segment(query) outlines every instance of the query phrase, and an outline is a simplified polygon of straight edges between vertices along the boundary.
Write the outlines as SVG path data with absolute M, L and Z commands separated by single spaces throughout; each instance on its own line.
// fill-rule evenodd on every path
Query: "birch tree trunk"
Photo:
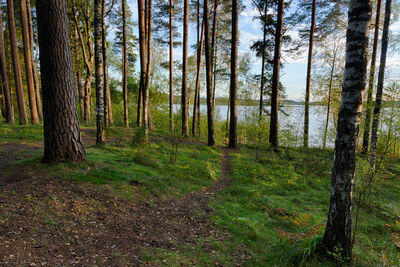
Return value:
M 328 252 L 340 255 L 344 261 L 350 261 L 352 256 L 352 219 L 356 158 L 356 152 L 362 106 L 363 93 L 365 88 L 366 82 L 368 42 L 368 30 L 371 13 L 371 2 L 363 0 L 351 0 L 348 13 L 347 39 L 346 46 L 346 60 L 340 110 L 338 118 L 338 127 L 335 145 L 334 159 L 332 171 L 330 203 L 325 232 L 322 243 Z

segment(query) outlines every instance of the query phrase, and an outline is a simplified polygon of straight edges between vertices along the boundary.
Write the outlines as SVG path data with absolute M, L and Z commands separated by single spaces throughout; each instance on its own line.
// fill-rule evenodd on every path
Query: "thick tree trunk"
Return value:
M 202 55 L 204 39 L 204 23 L 202 23 L 201 28 L 201 33 L 200 42 L 198 42 L 197 55 L 197 71 L 196 75 L 195 94 L 195 99 L 193 109 L 193 115 L 192 132 L 193 136 L 195 136 L 198 129 L 200 131 L 199 125 L 198 124 L 198 120 L 200 120 L 199 106 L 200 100 L 200 75 L 201 67 Z
M 128 102 L 127 81 L 127 74 L 128 76 L 127 69 L 128 69 L 127 64 L 128 64 L 127 59 L 127 55 L 126 34 L 126 0 L 122 0 L 122 18 L 123 22 L 122 37 L 123 38 L 122 43 L 122 66 L 123 94 L 124 116 L 124 121 L 125 127 L 129 127 L 128 108 Z M 138 124 L 141 125 L 141 117 L 142 116 L 138 115 Z M 140 110 L 141 112 L 141 103 L 139 100 L 138 105 L 138 111 Z
M 6 118 L 6 122 L 14 124 L 13 123 L 15 122 L 11 96 L 8 81 L 7 62 L 6 64 L 5 47 L 4 43 L 3 26 L 1 7 L 0 10 L 0 71 L 2 79 L 2 85 L 0 89 L 1 90 L 3 91 L 4 102 L 5 106 L 6 115 L 5 120 Z
M 304 130 L 303 141 L 303 145 L 304 147 L 308 147 L 309 143 L 309 114 L 310 98 L 311 82 L 311 78 L 313 51 L 314 32 L 315 30 L 315 18 L 316 0 L 313 0 L 312 5 L 311 24 L 310 28 L 309 45 L 308 57 L 307 70 L 306 86 L 305 101 Z
M 30 110 L 31 118 L 33 124 L 39 124 L 39 119 L 37 107 L 36 100 L 34 85 L 34 81 L 32 71 L 32 57 L 31 53 L 29 33 L 27 17 L 27 13 L 26 2 L 25 0 L 20 0 L 20 7 L 22 31 L 23 42 L 24 52 L 25 65 L 26 81 L 28 92 Z
M 138 0 L 139 26 L 139 39 L 140 61 L 140 82 L 139 91 L 141 92 L 142 102 L 139 110 L 139 102 L 138 105 L 138 119 L 140 119 L 138 126 L 141 127 L 143 126 L 142 123 L 143 116 L 142 109 L 144 109 L 143 103 L 145 98 L 144 94 L 145 94 L 146 79 L 147 75 L 146 73 L 147 67 L 147 52 L 146 45 L 147 41 L 146 36 L 146 10 L 143 0 Z M 140 114 L 140 118 L 139 117 Z
M 362 100 L 366 82 L 367 59 L 368 45 L 368 28 L 371 15 L 371 5 L 370 1 L 360 0 L 351 0 L 349 8 L 348 19 L 346 53 L 346 60 L 341 103 L 338 120 L 338 127 L 335 145 L 335 153 L 332 171 L 330 204 L 325 232 L 322 243 L 328 252 L 340 255 L 344 261 L 349 261 L 352 256 L 352 221 L 353 199 L 356 159 L 356 152 L 360 120 L 362 109 Z
M 12 56 L 14 75 L 16 91 L 18 108 L 19 112 L 19 124 L 23 125 L 27 125 L 29 123 L 27 114 L 26 109 L 23 89 L 22 78 L 21 74 L 19 57 L 16 33 L 14 13 L 13 0 L 7 0 L 8 22 L 9 26 L 9 30 L 11 50 Z
M 104 123 L 105 125 L 104 108 L 104 75 L 103 58 L 103 54 L 102 47 L 103 49 L 102 38 L 103 23 L 102 8 L 102 0 L 95 0 L 94 5 L 94 27 L 95 49 L 95 75 L 96 97 L 96 130 L 97 128 L 96 137 L 96 144 L 104 144 L 105 140 Z
M 76 109 L 74 78 L 70 48 L 70 42 L 68 32 L 67 6 L 66 1 L 52 0 L 37 0 L 36 5 L 38 21 L 38 34 L 40 54 L 41 75 L 43 99 L 44 119 L 44 152 L 43 161 L 47 163 L 53 162 L 72 161 L 76 162 L 86 160 L 84 148 L 82 144 Z
M 32 71 L 34 82 L 34 86 L 36 102 L 38 114 L 40 120 L 43 120 L 43 116 L 41 100 L 40 89 L 40 84 L 36 65 L 37 65 L 33 55 L 34 45 L 34 34 L 32 22 L 32 16 L 30 0 L 26 0 L 27 13 L 28 25 L 30 40 L 30 46 L 32 58 Z
M 389 37 L 389 31 L 391 11 L 391 6 L 392 0 L 386 0 L 385 5 L 385 15 L 383 31 L 382 36 L 382 40 L 380 62 L 379 68 L 377 90 L 375 100 L 375 104 L 373 114 L 373 118 L 371 136 L 370 161 L 371 165 L 375 166 L 376 159 L 377 141 L 378 137 L 377 134 L 380 121 L 380 114 L 381 110 L 385 71 Z
M 208 146 L 215 146 L 214 119 L 214 109 L 212 101 L 212 52 L 210 47 L 210 43 L 209 18 L 209 13 L 208 8 L 209 2 L 208 0 L 204 0 L 204 9 L 203 13 L 204 18 L 203 19 L 205 26 L 205 48 L 206 70 L 206 79 L 207 101 L 207 107 L 208 129 Z
M 372 51 L 371 64 L 369 76 L 369 82 L 367 94 L 367 101 L 365 118 L 363 138 L 362 151 L 363 155 L 368 153 L 370 137 L 371 126 L 373 106 L 373 97 L 372 99 L 373 94 L 376 65 L 376 60 L 378 47 L 379 35 L 379 30 L 380 32 L 379 26 L 380 22 L 381 6 L 382 0 L 378 0 L 375 20 L 374 35 L 373 49 Z
M 330 113 L 331 105 L 331 99 L 333 82 L 333 78 L 336 60 L 336 55 L 335 53 L 333 60 L 331 69 L 330 76 L 328 91 L 328 100 L 327 107 L 326 120 L 324 132 L 323 143 L 323 149 L 327 148 L 326 147 L 328 130 L 329 128 Z
M 230 93 L 230 105 L 231 109 L 230 122 L 229 145 L 230 148 L 237 148 L 238 144 L 237 137 L 237 75 L 238 75 L 237 71 L 237 67 L 238 41 L 239 34 L 238 29 L 238 9 L 239 7 L 238 0 L 232 0 L 232 29 L 231 52 L 231 70 Z
M 188 56 L 188 37 L 189 15 L 189 0 L 184 0 L 184 19 L 183 42 L 183 54 L 182 63 L 183 61 L 182 70 L 182 86 L 181 99 L 182 121 L 182 134 L 185 138 L 189 135 L 188 116 L 188 111 L 187 80 L 188 72 L 187 74 Z
M 275 151 L 278 152 L 279 145 L 278 136 L 278 121 L 279 99 L 279 90 L 280 62 L 281 56 L 282 34 L 283 29 L 284 9 L 284 0 L 279 0 L 278 7 L 278 14 L 276 27 L 275 38 L 275 46 L 273 67 L 272 84 L 271 107 L 270 131 L 269 138 L 269 143 L 273 146 Z
M 170 131 L 172 132 L 174 127 L 174 123 L 173 98 L 173 19 L 174 11 L 173 0 L 169 0 L 170 5 L 169 24 L 169 31 L 170 29 L 169 36 L 169 66 L 169 103 Z

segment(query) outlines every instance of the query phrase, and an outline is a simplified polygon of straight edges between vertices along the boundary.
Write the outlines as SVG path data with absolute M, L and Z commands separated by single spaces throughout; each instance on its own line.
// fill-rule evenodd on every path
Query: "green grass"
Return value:
M 24 142 L 31 143 L 35 143 L 39 142 L 43 140 L 43 127 L 39 125 L 32 125 L 24 126 L 18 125 L 0 124 L 0 132 L 1 142 L 7 143 L 12 142 L 16 142 L 20 143 Z

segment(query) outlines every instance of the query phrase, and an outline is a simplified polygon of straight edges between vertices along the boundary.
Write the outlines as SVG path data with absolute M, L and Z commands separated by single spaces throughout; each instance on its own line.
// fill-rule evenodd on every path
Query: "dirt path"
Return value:
M 19 265 L 46 266 L 134 266 L 147 264 L 141 260 L 143 252 L 159 249 L 178 251 L 184 246 L 189 250 L 194 249 L 199 239 L 206 240 L 200 245 L 203 251 L 211 253 L 211 245 L 206 242 L 211 237 L 215 239 L 223 239 L 228 238 L 214 227 L 208 218 L 213 211 L 209 204 L 213 197 L 229 186 L 230 159 L 228 148 L 221 148 L 223 157 L 221 163 L 221 177 L 214 185 L 203 191 L 186 194 L 182 197 L 165 200 L 151 200 L 137 204 L 113 198 L 104 190 L 89 184 L 78 184 L 50 177 L 31 177 L 13 182 L 0 184 L 0 245 L 0 265 L 21 266 Z

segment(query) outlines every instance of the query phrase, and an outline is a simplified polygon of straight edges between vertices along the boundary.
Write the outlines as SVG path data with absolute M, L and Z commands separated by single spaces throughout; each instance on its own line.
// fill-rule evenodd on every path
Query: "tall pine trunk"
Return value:
M 195 100 L 193 106 L 193 112 L 192 133 L 194 137 L 199 129 L 200 132 L 200 130 L 198 122 L 200 119 L 199 105 L 200 101 L 200 76 L 201 66 L 203 47 L 204 39 L 204 22 L 202 22 L 201 26 L 200 41 L 198 42 L 197 53 L 197 69 L 196 73 L 195 94 Z
M 238 48 L 238 39 L 239 35 L 238 28 L 238 9 L 239 7 L 238 0 L 232 0 L 232 29 L 231 52 L 231 65 L 230 98 L 230 105 L 231 109 L 230 122 L 229 145 L 230 148 L 237 148 L 238 144 L 237 135 L 237 74 L 238 76 L 237 68 L 238 58 L 237 60 Z
M 150 83 L 151 61 L 151 51 L 152 29 L 151 31 L 152 23 L 152 0 L 146 0 L 145 16 L 146 22 L 146 30 L 145 39 L 146 47 L 145 45 L 146 51 L 146 66 L 144 86 L 143 97 L 143 117 L 145 133 L 146 139 L 148 136 L 148 131 L 150 127 L 150 122 L 149 111 L 150 107 L 149 90 Z
M 36 6 L 38 21 L 38 32 L 43 100 L 44 122 L 44 152 L 43 161 L 47 163 L 53 162 L 72 161 L 76 162 L 86 160 L 84 148 L 82 144 L 76 109 L 74 78 L 70 48 L 69 32 L 66 1 L 52 0 L 36 0 Z
M 266 22 L 268 7 L 268 1 L 265 1 L 264 6 L 264 12 L 263 31 L 263 41 L 262 50 L 263 48 L 262 55 L 261 74 L 260 91 L 259 110 L 259 117 L 261 121 L 263 110 L 263 98 L 265 79 L 264 75 L 265 71 L 265 59 L 266 55 L 265 51 L 266 47 L 266 38 L 267 30 L 266 26 L 267 22 Z
M 173 96 L 173 19 L 174 11 L 173 0 L 169 0 L 170 5 L 169 24 L 169 75 L 169 116 L 170 120 L 169 123 L 170 127 L 170 131 L 172 132 L 174 127 L 174 123 Z
M 38 75 L 37 71 L 36 60 L 35 60 L 33 55 L 34 45 L 34 33 L 33 29 L 32 16 L 30 0 L 26 0 L 27 14 L 30 44 L 32 63 L 31 62 L 32 67 L 32 71 L 34 82 L 34 86 L 36 102 L 38 114 L 40 120 L 43 120 L 43 116 L 41 100 L 40 89 L 40 84 Z
M 123 90 L 123 94 L 124 116 L 124 121 L 125 127 L 129 127 L 128 106 L 128 101 L 127 76 L 128 74 L 127 69 L 128 71 L 127 64 L 128 64 L 127 59 L 127 55 L 126 34 L 126 0 L 122 0 L 122 21 L 123 25 L 122 34 L 122 72 Z M 138 111 L 137 122 L 140 127 L 141 124 L 141 115 L 139 115 L 139 109 L 141 112 L 141 100 L 139 100 L 138 105 Z M 139 93 L 139 99 L 141 95 Z
M 19 57 L 17 41 L 15 24 L 14 11 L 13 0 L 7 0 L 8 21 L 9 29 L 10 41 L 12 57 L 15 84 L 16 90 L 17 100 L 19 115 L 19 124 L 23 125 L 27 125 L 29 123 L 27 114 L 26 109 L 23 89 L 22 78 L 21 74 Z
M 206 70 L 206 80 L 207 102 L 207 108 L 208 130 L 208 146 L 215 146 L 214 119 L 214 109 L 212 101 L 212 52 L 210 47 L 210 43 L 209 18 L 209 13 L 208 8 L 209 2 L 208 0 L 204 0 L 204 9 L 203 13 L 204 18 L 203 19 L 205 26 L 205 48 Z
M 143 106 L 144 95 L 146 79 L 146 72 L 147 66 L 146 61 L 147 57 L 146 42 L 146 15 L 144 1 L 142 0 L 138 0 L 139 26 L 139 39 L 140 61 L 140 80 L 139 91 L 141 95 L 141 102 L 139 98 L 138 107 L 138 126 L 141 127 L 143 126 L 142 122 L 143 116 L 142 112 L 144 107 Z
M 94 5 L 94 27 L 95 49 L 95 75 L 96 97 L 96 144 L 104 144 L 105 140 L 104 123 L 105 123 L 104 110 L 104 79 L 103 56 L 102 31 L 103 29 L 102 0 L 95 0 Z
M 80 56 L 78 48 L 78 42 L 79 44 L 78 37 L 78 30 L 75 24 L 74 25 L 74 43 L 75 57 L 76 75 L 77 87 L 79 103 L 81 118 L 82 120 L 84 117 L 85 110 L 84 101 L 84 88 L 82 87 L 81 80 L 80 71 L 81 73 L 80 64 Z
M 333 81 L 333 77 L 335 68 L 336 58 L 336 52 L 335 52 L 331 68 L 329 83 L 328 92 L 328 98 L 327 109 L 325 126 L 323 140 L 323 149 L 325 149 L 326 148 L 327 138 L 328 133 L 330 116 L 331 102 L 332 93 Z
M 380 22 L 381 6 L 382 0 L 378 0 L 375 20 L 374 35 L 373 49 L 372 51 L 371 64 L 369 76 L 369 81 L 367 95 L 367 99 L 365 119 L 364 128 L 363 138 L 362 151 L 363 155 L 368 153 L 370 137 L 373 106 L 373 97 L 372 99 L 373 94 L 376 66 L 376 60 L 378 47 L 379 35 L 380 28 L 379 27 Z
M 24 52 L 25 65 L 26 81 L 28 92 L 30 110 L 31 118 L 33 124 L 39 124 L 39 119 L 36 101 L 36 98 L 34 86 L 34 82 L 32 70 L 32 57 L 30 45 L 29 31 L 28 26 L 27 15 L 26 0 L 20 0 L 20 12 L 21 18 L 22 32 Z
M 313 0 L 312 5 L 311 24 L 310 28 L 309 45 L 308 57 L 307 70 L 306 86 L 305 101 L 304 130 L 303 141 L 303 145 L 304 147 L 308 147 L 309 143 L 309 111 L 310 101 L 311 79 L 312 66 L 313 50 L 314 33 L 315 29 L 315 18 L 316 0 Z
M 376 157 L 377 144 L 378 136 L 377 137 L 380 120 L 380 116 L 382 105 L 382 101 L 385 71 L 388 46 L 389 36 L 389 31 L 391 11 L 391 0 L 386 0 L 385 5 L 385 15 L 383 31 L 382 36 L 382 40 L 380 62 L 379 68 L 377 90 L 375 100 L 375 104 L 373 114 L 373 118 L 371 136 L 370 161 L 371 165 L 375 167 Z
M 8 75 L 6 59 L 5 52 L 5 48 L 3 30 L 3 25 L 1 7 L 0 10 L 0 70 L 2 81 L 2 85 L 0 89 L 1 90 L 3 91 L 4 102 L 5 106 L 6 116 L 6 122 L 14 124 L 13 123 L 15 122 L 11 96 L 8 81 Z
M 275 35 L 275 44 L 273 66 L 272 84 L 271 105 L 271 113 L 270 126 L 269 143 L 273 146 L 275 151 L 278 152 L 279 145 L 278 136 L 278 122 L 279 100 L 279 87 L 280 65 L 281 54 L 282 38 L 283 25 L 284 15 L 284 0 L 279 0 L 278 7 L 277 21 Z
M 215 88 L 216 82 L 215 83 L 216 75 L 215 71 L 216 65 L 216 59 L 217 51 L 216 47 L 217 37 L 217 22 L 218 10 L 219 0 L 214 0 L 213 20 L 212 32 L 211 51 L 212 51 L 211 56 L 211 62 L 213 70 L 212 71 L 213 75 L 212 82 L 213 80 L 212 97 L 212 102 L 214 108 L 215 106 L 215 94 L 216 86 Z
M 368 28 L 371 15 L 371 5 L 370 1 L 360 0 L 351 0 L 348 15 L 346 54 L 346 60 L 340 110 L 338 118 L 338 127 L 335 145 L 334 159 L 332 171 L 330 204 L 324 237 L 322 243 L 327 251 L 341 256 L 343 261 L 350 261 L 352 256 L 352 221 L 353 199 L 356 159 L 356 152 L 360 120 L 362 109 L 362 100 L 366 82 L 367 59 L 368 45 Z
M 182 121 L 182 135 L 186 137 L 189 135 L 188 116 L 188 102 L 187 81 L 188 71 L 187 67 L 188 63 L 188 37 L 189 15 L 189 0 L 184 0 L 184 19 L 183 42 L 183 54 L 182 63 L 183 61 L 182 70 L 182 86 L 181 99 Z

